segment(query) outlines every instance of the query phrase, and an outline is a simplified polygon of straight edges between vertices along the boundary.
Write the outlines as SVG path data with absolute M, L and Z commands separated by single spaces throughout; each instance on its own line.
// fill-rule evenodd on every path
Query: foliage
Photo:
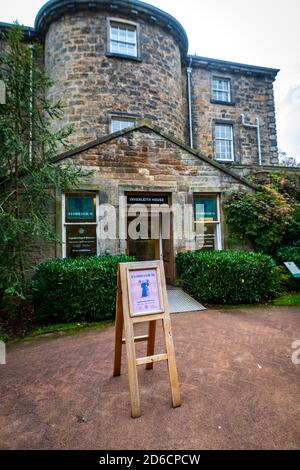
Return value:
M 289 246 L 283 248 L 278 251 L 276 255 L 276 260 L 278 264 L 283 266 L 284 262 L 294 262 L 300 270 L 300 243 L 299 245 Z M 283 289 L 287 291 L 300 291 L 300 279 L 294 278 L 288 271 L 285 267 L 282 270 L 282 281 Z
M 53 119 L 58 120 L 63 116 L 63 103 L 51 103 L 45 98 L 47 90 L 51 85 L 42 65 L 42 51 L 40 45 L 29 46 L 23 39 L 23 28 L 16 24 L 4 39 L 5 45 L 0 55 L 0 79 L 6 83 L 6 104 L 0 106 L 0 279 L 0 294 L 24 297 L 26 282 L 26 272 L 31 269 L 29 256 L 32 248 L 36 242 L 42 240 L 51 242 L 56 239 L 51 222 L 51 209 L 54 203 L 54 198 L 56 190 L 67 190 L 75 187 L 83 173 L 71 165 L 52 165 L 52 158 L 58 153 L 58 149 L 69 148 L 68 138 L 72 130 L 68 127 L 53 131 Z
M 260 175 L 252 175 L 250 179 L 258 185 L 258 191 L 254 193 L 235 192 L 225 201 L 224 205 L 230 237 L 238 241 L 249 240 L 255 250 L 274 256 L 281 246 L 293 244 L 300 239 L 300 175 L 296 173 L 279 172 Z
M 116 288 L 117 284 L 117 269 L 119 263 L 134 261 L 131 257 L 121 256 L 95 257 L 50 260 L 38 266 L 32 281 L 32 290 L 36 321 L 42 322 L 53 322 L 96 321 L 113 318 L 115 313 Z
M 8 342 L 9 338 L 9 337 L 6 333 L 0 332 L 0 341 L 3 341 L 4 343 Z
M 279 161 L 281 166 L 292 167 L 300 167 L 300 163 L 292 156 L 287 155 L 287 153 L 281 150 L 279 150 Z
M 263 302 L 268 300 L 274 298 L 279 291 L 279 281 L 276 271 L 276 266 L 273 260 L 269 256 L 259 253 L 234 251 L 206 252 L 200 252 L 180 253 L 177 257 L 177 267 L 181 285 L 186 291 L 201 302 L 211 304 L 252 304 Z

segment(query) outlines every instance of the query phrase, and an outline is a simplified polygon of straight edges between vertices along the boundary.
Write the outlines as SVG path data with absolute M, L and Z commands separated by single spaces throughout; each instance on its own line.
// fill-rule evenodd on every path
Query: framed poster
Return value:
M 157 267 L 141 268 L 137 269 L 137 268 L 128 269 L 128 287 L 130 316 L 132 317 L 158 314 L 164 312 L 163 300 L 160 273 L 158 266 Z

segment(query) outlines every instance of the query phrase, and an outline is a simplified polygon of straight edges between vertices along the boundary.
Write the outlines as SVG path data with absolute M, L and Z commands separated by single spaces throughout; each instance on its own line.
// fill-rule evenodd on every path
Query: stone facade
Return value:
M 226 223 L 222 209 L 222 202 L 231 191 L 255 191 L 254 187 L 237 174 L 258 164 L 258 143 L 255 129 L 245 128 L 241 121 L 241 114 L 245 115 L 246 121 L 254 124 L 258 116 L 261 124 L 261 148 L 264 165 L 276 165 L 278 161 L 273 86 L 278 70 L 238 64 L 188 55 L 188 43 L 185 31 L 175 19 L 154 7 L 135 0 L 97 0 L 90 2 L 83 0 L 53 0 L 45 5 L 38 14 L 34 31 L 27 32 L 27 40 L 31 41 L 32 35 L 45 44 L 45 66 L 53 83 L 48 93 L 49 100 L 65 102 L 64 119 L 53 123 L 55 128 L 65 125 L 74 125 L 72 140 L 75 149 L 54 159 L 54 165 L 70 163 L 93 171 L 93 175 L 80 183 L 80 187 L 69 194 L 58 195 L 53 213 L 56 230 L 62 242 L 48 247 L 39 246 L 33 256 L 35 262 L 52 257 L 123 253 L 133 254 L 139 260 L 160 259 L 164 261 L 168 282 L 173 282 L 175 275 L 175 257 L 178 252 L 192 249 L 190 240 L 180 233 L 180 217 L 171 211 L 169 239 L 162 237 L 162 216 L 159 237 L 148 237 L 149 245 L 138 246 L 137 240 L 129 238 L 129 226 L 124 227 L 125 239 L 119 232 L 110 240 L 99 236 L 100 214 L 104 204 L 111 204 L 119 221 L 130 209 L 130 198 L 162 198 L 167 206 L 190 207 L 188 220 L 193 232 L 198 223 L 203 225 L 204 249 L 219 249 L 230 248 L 226 235 Z M 135 26 L 138 40 L 137 57 L 112 54 L 109 47 L 109 23 L 112 19 Z M 225 164 L 215 161 L 214 127 L 216 123 L 232 125 L 235 160 Z M 230 80 L 232 93 L 230 102 L 217 103 L 212 101 L 212 80 L 214 75 Z M 136 121 L 134 127 L 111 134 L 110 121 L 112 116 L 127 117 Z M 78 201 L 81 208 L 70 212 L 69 207 L 73 204 L 75 208 Z M 82 209 L 87 199 L 92 209 Z M 85 214 L 92 214 L 91 223 L 85 220 Z M 194 148 L 188 146 L 194 136 Z M 124 195 L 125 207 L 119 205 Z
M 35 29 L 25 28 L 26 41 L 31 41 L 33 36 L 45 44 L 45 67 L 53 83 L 47 96 L 54 102 L 60 100 L 65 104 L 64 119 L 53 124 L 55 129 L 65 125 L 75 126 L 71 141 L 75 147 L 110 133 L 111 116 L 128 117 L 134 119 L 147 119 L 166 133 L 188 144 L 191 136 L 189 121 L 191 119 L 194 147 L 197 151 L 210 158 L 215 159 L 215 144 L 214 127 L 216 122 L 233 125 L 234 160 L 225 164 L 238 167 L 259 164 L 257 135 L 255 130 L 242 125 L 241 114 L 245 115 L 247 123 L 255 124 L 257 117 L 260 121 L 262 165 L 278 165 L 278 156 L 273 84 L 279 70 L 187 55 L 188 41 L 185 31 L 176 19 L 152 6 L 135 0 L 96 0 L 92 2 L 81 0 L 54 0 L 45 5 L 37 15 Z M 136 58 L 112 54 L 109 45 L 109 23 L 112 19 L 135 25 L 137 29 L 138 54 Z M 232 98 L 230 103 L 217 103 L 212 101 L 212 80 L 214 76 L 229 79 L 231 84 Z M 191 116 L 189 116 L 189 98 L 187 82 L 187 70 L 190 66 L 192 70 L 191 85 Z M 7 30 L 8 25 L 0 25 L 0 29 Z
M 244 127 L 241 120 L 241 114 L 245 115 L 246 121 L 256 125 L 256 117 L 260 118 L 260 124 L 262 160 L 263 165 L 269 165 L 278 164 L 278 156 L 275 109 L 273 89 L 273 78 L 267 75 L 246 71 L 232 72 L 232 66 L 224 64 L 221 70 L 212 63 L 209 68 L 199 66 L 195 58 L 192 77 L 193 103 L 193 127 L 196 150 L 213 159 L 215 154 L 214 137 L 214 122 L 227 123 L 233 126 L 235 164 L 248 165 L 259 165 L 258 155 L 257 134 L 255 129 Z M 227 78 L 231 81 L 232 103 L 217 103 L 212 100 L 212 80 L 214 76 Z
M 194 194 L 215 194 L 221 196 L 221 201 L 233 191 L 255 191 L 252 186 L 229 170 L 224 169 L 220 164 L 212 163 L 210 159 L 200 156 L 175 140 L 161 134 L 158 130 L 142 124 L 132 131 L 123 132 L 118 136 L 101 139 L 97 142 L 59 156 L 56 160 L 56 164 L 74 164 L 88 171 L 93 170 L 93 175 L 86 183 L 81 185 L 81 190 L 88 191 L 96 191 L 99 195 L 99 202 L 103 204 L 109 204 L 115 207 L 119 217 L 119 198 L 129 193 L 147 193 L 170 194 L 172 205 L 193 205 Z M 104 256 L 107 250 L 113 253 L 126 253 L 126 242 L 121 240 L 118 233 L 116 240 L 99 241 L 99 254 Z M 177 252 L 188 250 L 187 239 L 177 236 L 177 222 L 174 217 L 172 230 L 174 238 L 174 259 Z M 224 234 L 226 226 L 222 223 L 222 247 L 228 247 Z M 61 233 L 62 227 L 58 224 L 58 232 Z
M 61 100 L 66 104 L 65 116 L 61 124 L 71 124 L 76 128 L 71 140 L 76 146 L 110 133 L 110 115 L 132 116 L 138 118 L 147 118 L 167 132 L 184 141 L 186 140 L 187 117 L 183 97 L 181 58 L 180 48 L 171 34 L 142 20 L 138 20 L 140 35 L 139 39 L 140 51 L 140 60 L 128 60 L 118 57 L 109 56 L 107 43 L 108 29 L 107 18 L 121 18 L 113 12 L 80 12 L 66 15 L 51 24 L 45 38 L 45 66 L 54 84 L 49 91 L 49 98 L 54 101 Z M 132 16 L 121 15 L 124 21 L 133 20 Z

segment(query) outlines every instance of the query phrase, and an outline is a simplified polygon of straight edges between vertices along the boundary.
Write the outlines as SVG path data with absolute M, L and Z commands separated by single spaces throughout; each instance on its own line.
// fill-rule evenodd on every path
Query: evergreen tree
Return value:
M 43 67 L 43 51 L 39 44 L 30 45 L 24 39 L 23 28 L 17 24 L 5 35 L 0 57 L 0 78 L 6 85 L 6 103 L 0 105 L 0 296 L 9 295 L 25 297 L 27 273 L 32 269 L 30 258 L 32 247 L 40 241 L 55 242 L 56 236 L 53 226 L 53 208 L 56 191 L 66 191 L 77 186 L 80 179 L 83 175 L 82 171 L 71 165 L 52 164 L 52 159 L 59 151 L 70 148 L 67 140 L 72 130 L 68 127 L 62 127 L 58 130 L 53 130 L 53 120 L 57 121 L 63 117 L 63 106 L 61 102 L 51 103 L 46 96 L 51 83 Z

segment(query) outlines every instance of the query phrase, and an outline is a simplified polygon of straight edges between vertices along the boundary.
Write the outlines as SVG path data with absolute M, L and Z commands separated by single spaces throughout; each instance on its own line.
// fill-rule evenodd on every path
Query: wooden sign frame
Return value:
M 155 262 L 123 263 L 119 264 L 116 312 L 115 341 L 114 370 L 113 374 L 115 378 L 121 375 L 122 344 L 126 345 L 130 399 L 131 403 L 131 414 L 133 418 L 137 418 L 141 416 L 141 411 L 138 378 L 137 366 L 146 365 L 146 370 L 153 370 L 153 364 L 162 361 L 167 361 L 173 408 L 181 407 L 180 390 L 175 355 L 175 351 L 171 327 L 171 323 L 163 261 L 153 261 Z M 160 301 L 160 312 L 156 309 L 152 312 L 150 308 L 148 313 L 133 314 L 132 289 L 130 275 L 131 272 L 143 272 L 156 270 L 156 275 L 158 294 Z M 165 354 L 154 355 L 155 349 L 156 327 L 157 321 L 162 321 L 165 346 Z M 148 335 L 135 337 L 134 332 L 134 325 L 149 322 Z M 135 343 L 141 342 L 147 342 L 147 356 L 142 358 L 136 358 Z

